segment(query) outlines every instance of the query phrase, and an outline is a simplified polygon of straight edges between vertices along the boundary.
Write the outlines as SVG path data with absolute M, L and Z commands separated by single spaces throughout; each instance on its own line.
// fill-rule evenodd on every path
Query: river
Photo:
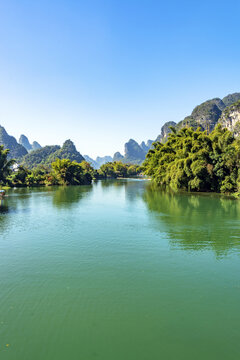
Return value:
M 0 360 L 95 360 L 214 360 L 238 360 L 240 356 L 240 201 L 214 195 L 178 194 L 160 191 L 152 187 L 149 181 L 139 180 L 99 181 L 90 186 L 60 187 L 10 190 L 0 207 Z

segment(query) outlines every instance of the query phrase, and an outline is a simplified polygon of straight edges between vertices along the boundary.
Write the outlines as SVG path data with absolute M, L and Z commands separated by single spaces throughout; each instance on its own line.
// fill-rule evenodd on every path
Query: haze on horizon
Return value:
M 240 90 L 239 60 L 240 56 L 239 37 L 240 33 L 238 17 L 240 6 L 238 1 L 204 1 L 199 2 L 179 1 L 163 2 L 155 0 L 91 1 L 57 0 L 36 2 L 27 0 L 0 1 L 0 123 L 9 133 L 17 138 L 23 133 L 32 141 L 36 140 L 42 145 L 61 144 L 70 137 L 79 151 L 92 157 L 107 155 L 112 155 L 117 151 L 123 152 L 123 144 L 131 138 L 140 141 L 156 138 L 163 124 L 167 121 L 179 121 L 189 114 L 196 105 L 210 98 L 221 97 Z

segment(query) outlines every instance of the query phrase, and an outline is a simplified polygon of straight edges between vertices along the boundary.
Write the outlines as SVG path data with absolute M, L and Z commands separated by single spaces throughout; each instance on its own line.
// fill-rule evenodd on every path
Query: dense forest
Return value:
M 50 166 L 41 165 L 34 168 L 30 169 L 22 165 L 17 165 L 15 160 L 11 159 L 11 160 L 8 159 L 9 149 L 4 149 L 4 147 L 0 145 L 0 187 L 22 187 L 60 185 L 86 185 L 91 184 L 92 180 L 104 179 L 122 177 L 130 177 L 138 175 L 142 169 L 135 165 L 122 164 L 121 162 L 114 162 L 102 165 L 102 166 L 99 170 L 95 170 L 88 162 L 84 161 L 78 163 L 76 160 L 72 161 L 69 159 L 60 159 L 58 158 L 52 162 Z
M 148 153 L 145 161 L 143 167 L 145 174 L 152 177 L 153 181 L 158 185 L 164 187 L 169 187 L 175 190 L 202 191 L 207 191 L 226 193 L 233 193 L 239 196 L 240 190 L 240 140 L 234 138 L 233 133 L 219 124 L 215 128 L 209 135 L 206 131 L 201 131 L 199 127 L 196 131 L 192 128 L 183 128 L 178 131 L 172 127 L 172 132 L 165 143 L 154 142 L 152 149 Z
M 217 192 L 240 195 L 240 139 L 234 137 L 234 133 L 218 124 L 210 134 L 200 129 L 195 130 L 191 127 L 186 127 L 179 130 L 173 127 L 170 128 L 171 132 L 164 143 L 154 141 L 152 150 L 150 149 L 142 166 L 130 164 L 125 164 L 119 161 L 105 163 L 97 170 L 84 160 L 79 162 L 69 159 L 53 157 L 51 164 L 38 165 L 33 168 L 17 164 L 15 160 L 8 158 L 9 150 L 0 145 L 0 186 L 16 187 L 31 186 L 72 185 L 82 185 L 91 184 L 92 180 L 135 177 L 143 172 L 152 179 L 155 184 L 164 188 L 168 187 L 175 190 L 211 192 Z M 63 156 L 63 151 L 58 150 L 58 154 Z

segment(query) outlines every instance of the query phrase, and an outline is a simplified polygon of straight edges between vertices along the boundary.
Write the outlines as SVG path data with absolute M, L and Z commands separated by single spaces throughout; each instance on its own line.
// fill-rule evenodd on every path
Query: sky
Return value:
M 150 139 L 155 139 L 166 121 L 179 121 L 189 114 L 195 106 L 208 99 L 240 91 L 240 48 L 239 44 L 240 32 L 239 19 L 240 1 L 209 1 L 114 0 L 93 0 L 89 1 L 73 0 L 0 0 L 0 123 L 9 133 L 18 139 L 21 134 L 25 134 L 31 142 L 35 140 L 42 145 L 62 144 L 66 139 L 72 139 L 79 151 L 92 157 L 108 155 L 112 155 L 117 151 L 123 152 L 125 142 L 132 138 L 139 142 Z

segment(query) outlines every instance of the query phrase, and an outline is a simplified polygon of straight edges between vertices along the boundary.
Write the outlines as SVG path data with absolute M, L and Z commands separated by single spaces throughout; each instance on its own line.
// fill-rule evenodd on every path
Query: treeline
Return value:
M 105 164 L 102 165 L 98 171 L 97 169 L 98 175 L 99 177 L 103 179 L 112 178 L 116 178 L 120 177 L 124 178 L 133 177 L 138 175 L 142 172 L 142 168 L 138 165 L 129 164 L 125 164 L 120 161 L 116 161 L 114 162 L 109 162 Z
M 223 193 L 236 194 L 240 194 L 240 140 L 234 138 L 233 133 L 219 125 L 209 134 L 205 131 L 204 132 L 199 129 L 195 131 L 191 128 L 184 128 L 177 132 L 173 127 L 172 132 L 164 144 L 157 142 L 153 144 L 154 148 L 149 151 L 143 166 L 144 171 L 146 175 L 151 176 L 155 183 L 164 187 L 169 187 L 175 190 L 179 189 L 193 191 L 219 192 Z
M 102 166 L 99 170 L 95 170 L 88 162 L 84 161 L 80 163 L 66 159 L 56 159 L 49 167 L 42 165 L 36 167 L 32 169 L 29 169 L 22 165 L 17 165 L 15 160 L 8 160 L 8 156 L 9 150 L 4 150 L 3 146 L 0 146 L 0 186 L 17 187 L 49 186 L 54 185 L 86 185 L 91 184 L 92 180 L 122 177 L 128 177 L 135 176 L 141 171 L 138 167 L 134 165 L 123 164 L 119 162 L 108 163 Z

